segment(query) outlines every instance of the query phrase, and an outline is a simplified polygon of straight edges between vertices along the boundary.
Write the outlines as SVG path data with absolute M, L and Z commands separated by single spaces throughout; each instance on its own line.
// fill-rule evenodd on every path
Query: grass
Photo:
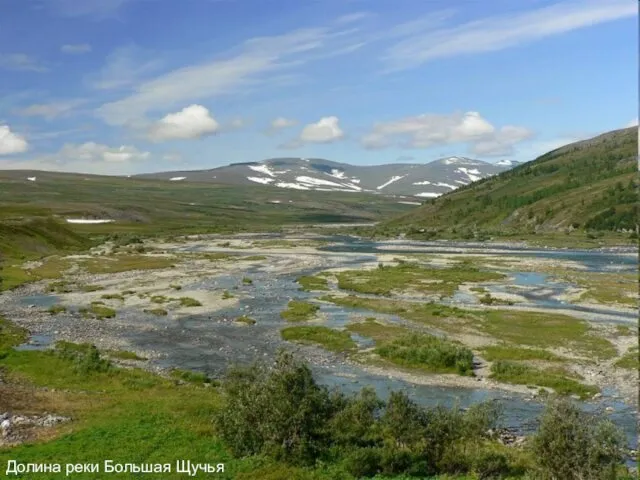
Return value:
M 87 259 L 80 262 L 89 273 L 93 274 L 112 273 L 116 273 L 128 271 L 158 269 L 164 269 L 173 267 L 176 259 L 169 257 L 145 255 L 117 255 L 110 257 L 106 256 Z
M 461 375 L 473 375 L 473 353 L 467 348 L 456 342 L 426 334 L 409 333 L 385 343 L 375 349 L 376 353 L 386 360 L 394 364 L 404 367 L 414 368 L 431 372 L 444 373 L 457 373 Z
M 158 316 L 165 316 L 168 314 L 167 310 L 160 308 L 155 308 L 151 309 L 144 309 L 143 312 L 146 313 L 152 314 Z
M 301 285 L 300 290 L 307 291 L 325 291 L 329 290 L 328 283 L 327 279 L 317 276 L 301 276 L 295 281 Z
M 98 302 L 94 302 L 88 307 L 84 307 L 80 309 L 80 313 L 84 316 L 88 318 L 92 317 L 101 320 L 110 318 L 114 318 L 116 315 L 116 310 L 105 306 Z
M 107 350 L 105 353 L 112 358 L 123 360 L 127 360 L 144 361 L 148 359 L 140 356 L 134 352 L 123 350 Z
M 291 300 L 287 305 L 287 309 L 281 312 L 281 317 L 286 320 L 294 322 L 308 320 L 312 318 L 320 308 L 319 306 L 308 302 L 295 300 Z
M 394 291 L 414 290 L 420 292 L 451 296 L 458 288 L 460 284 L 468 282 L 478 282 L 499 280 L 504 278 L 503 274 L 485 271 L 466 265 L 458 265 L 448 268 L 433 268 L 420 266 L 412 263 L 402 262 L 394 266 L 387 266 L 380 264 L 377 269 L 344 271 L 337 274 L 338 288 L 358 293 L 388 296 Z
M 502 382 L 515 384 L 528 385 L 534 385 L 551 388 L 557 393 L 561 395 L 569 395 L 573 394 L 577 395 L 582 399 L 590 398 L 598 391 L 597 387 L 589 385 L 585 385 L 557 370 L 551 369 L 539 369 L 526 365 L 514 362 L 500 360 L 491 365 L 491 378 Z
M 83 285 L 79 287 L 80 290 L 84 292 L 90 292 L 99 291 L 104 289 L 104 287 L 100 285 L 88 284 L 87 285 Z
M 394 314 L 415 322 L 426 324 L 451 333 L 459 332 L 476 324 L 482 320 L 482 316 L 477 313 L 434 303 L 412 302 L 379 298 L 368 298 L 351 295 L 342 297 L 330 295 L 325 295 L 319 299 L 347 307 L 368 310 L 388 314 Z
M 245 285 L 251 285 L 253 284 L 253 280 L 251 278 L 245 277 L 242 279 L 242 283 Z
M 153 303 L 163 304 L 168 302 L 172 300 L 168 297 L 163 295 L 155 295 L 151 296 L 150 301 Z
M 540 360 L 552 362 L 561 362 L 565 360 L 557 355 L 542 349 L 532 348 L 526 348 L 518 346 L 514 346 L 505 344 L 484 347 L 481 351 L 484 358 L 489 361 L 510 360 L 519 360 L 523 361 L 530 360 Z
M 181 297 L 180 296 L 179 301 L 181 307 L 199 307 L 203 304 L 199 301 L 190 297 Z
M 367 319 L 363 322 L 351 323 L 346 327 L 348 331 L 356 333 L 362 336 L 371 338 L 380 343 L 394 340 L 406 334 L 408 329 L 399 326 L 386 324 L 379 322 L 372 318 L 373 319 Z
M 203 255 L 203 257 L 211 261 L 222 260 L 227 260 L 232 258 L 236 258 L 232 255 L 227 253 L 218 252 L 215 252 L 211 253 L 207 253 Z
M 609 359 L 615 357 L 617 353 L 615 347 L 607 340 L 591 334 L 588 322 L 567 315 L 551 313 L 516 311 L 503 311 L 497 310 L 486 312 L 485 319 L 480 328 L 495 338 L 500 340 L 518 345 L 547 348 L 553 347 L 570 349 L 591 358 Z
M 110 300 L 117 300 L 124 301 L 125 299 L 123 295 L 121 294 L 113 293 L 115 294 L 104 294 L 100 297 L 103 299 Z
M 238 323 L 249 325 L 253 325 L 257 323 L 255 319 L 252 318 L 245 315 L 238 317 L 234 320 L 237 324 Z
M 47 309 L 47 312 L 52 315 L 55 315 L 60 313 L 64 313 L 68 310 L 67 309 L 64 305 L 56 304 L 57 305 L 53 305 Z
M 57 282 L 52 282 L 48 284 L 47 289 L 46 287 L 47 292 L 58 293 L 69 293 L 73 291 L 72 285 L 65 281 L 55 281 Z
M 168 285 L 174 290 L 178 291 L 182 289 L 182 286 L 178 284 L 172 284 Z
M 251 255 L 253 256 L 248 256 L 240 257 L 240 260 L 249 261 L 257 261 L 266 260 L 267 258 L 267 256 L 263 255 Z
M 621 368 L 633 370 L 637 371 L 640 370 L 639 350 L 637 346 L 634 346 L 627 351 L 620 359 L 616 361 L 615 366 Z
M 197 372 L 189 370 L 174 368 L 170 373 L 173 378 L 194 384 L 200 384 L 211 383 L 211 379 L 205 374 L 201 372 Z
M 348 332 L 331 329 L 323 326 L 294 326 L 285 328 L 281 331 L 281 335 L 284 340 L 305 344 L 314 345 L 318 345 L 330 351 L 338 353 L 349 352 L 355 350 L 356 346 Z
M 497 238 L 569 246 L 575 248 L 589 244 L 593 247 L 605 244 L 609 236 L 618 243 L 633 244 L 628 234 L 615 234 L 617 229 L 635 229 L 636 218 L 633 210 L 637 202 L 637 164 L 638 138 L 635 129 L 626 129 L 608 133 L 604 136 L 579 145 L 566 146 L 547 153 L 536 159 L 494 176 L 483 179 L 436 199 L 429 200 L 422 206 L 398 218 L 376 225 L 379 234 L 406 233 L 409 238 L 445 238 L 480 239 Z M 608 235 L 602 238 L 598 234 L 606 231 Z
M 28 338 L 28 332 L 26 329 L 16 326 L 1 315 L 0 316 L 0 352 L 4 350 L 21 344 L 26 342 Z
M 234 298 L 234 295 L 232 294 L 227 290 L 225 290 L 222 295 L 222 299 L 230 299 Z

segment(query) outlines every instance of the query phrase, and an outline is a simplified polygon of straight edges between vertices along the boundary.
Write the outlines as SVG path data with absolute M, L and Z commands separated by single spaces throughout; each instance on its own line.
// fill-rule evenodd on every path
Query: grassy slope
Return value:
M 485 179 L 431 201 L 419 208 L 387 223 L 385 228 L 410 230 L 431 229 L 454 234 L 464 230 L 478 229 L 494 233 L 527 232 L 556 232 L 570 227 L 597 230 L 614 230 L 620 228 L 632 228 L 635 223 L 634 209 L 637 198 L 636 187 L 631 183 L 636 181 L 638 140 L 637 127 L 609 133 L 584 142 L 569 145 L 550 152 L 532 161 L 496 176 Z
M 88 175 L 39 172 L 0 171 L 0 219 L 56 215 L 64 217 L 90 217 L 115 219 L 117 223 L 100 225 L 74 225 L 74 230 L 88 232 L 138 231 L 142 233 L 162 231 L 195 232 L 274 228 L 287 224 L 341 222 L 370 222 L 392 217 L 410 209 L 407 205 L 399 204 L 395 199 L 367 194 L 284 190 L 276 187 L 229 186 L 206 183 L 186 183 Z M 28 175 L 37 176 L 37 182 L 26 181 Z

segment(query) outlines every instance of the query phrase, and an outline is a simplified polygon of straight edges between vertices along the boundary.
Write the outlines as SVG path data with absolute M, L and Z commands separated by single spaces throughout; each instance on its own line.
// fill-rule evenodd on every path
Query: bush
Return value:
M 605 480 L 617 478 L 616 470 L 624 458 L 624 449 L 626 442 L 624 434 L 607 419 L 597 419 L 582 411 L 567 399 L 553 399 L 547 406 L 542 416 L 539 429 L 533 440 L 533 453 L 541 478 L 552 480 L 556 479 L 571 480 Z
M 508 458 L 503 452 L 489 451 L 482 451 L 473 459 L 473 470 L 479 480 L 485 480 L 503 478 L 510 473 L 509 460 Z
M 72 361 L 74 365 L 76 372 L 83 375 L 99 372 L 107 372 L 111 367 L 111 363 L 106 359 L 102 358 L 99 351 L 95 345 L 86 344 L 79 344 L 63 341 L 58 341 L 55 346 L 54 353 L 61 358 Z
M 290 353 L 280 351 L 273 368 L 269 372 L 257 366 L 233 369 L 223 383 L 223 393 L 226 404 L 215 417 L 214 422 L 218 432 L 235 455 L 243 456 L 262 453 L 294 464 L 311 465 L 328 446 L 328 436 L 324 427 L 330 416 L 331 403 L 328 390 L 316 384 L 308 367 L 295 361 Z

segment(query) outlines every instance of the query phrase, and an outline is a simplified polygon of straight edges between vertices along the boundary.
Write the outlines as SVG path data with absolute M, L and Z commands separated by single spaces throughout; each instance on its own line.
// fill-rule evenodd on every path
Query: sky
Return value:
M 322 158 L 359 165 L 405 162 L 427 162 L 447 156 L 465 156 L 491 162 L 504 159 L 527 161 L 562 145 L 608 131 L 638 124 L 638 1 L 629 0 L 0 0 L 0 169 L 34 169 L 122 175 L 158 171 L 209 168 L 276 157 Z

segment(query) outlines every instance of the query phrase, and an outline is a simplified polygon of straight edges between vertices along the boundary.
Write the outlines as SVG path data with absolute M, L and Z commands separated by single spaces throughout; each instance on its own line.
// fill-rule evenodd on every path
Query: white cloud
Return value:
M 299 140 L 304 143 L 329 143 L 343 138 L 344 134 L 339 125 L 339 119 L 335 116 L 331 116 L 329 117 L 323 117 L 317 122 L 305 126 L 299 136 Z
M 302 130 L 297 138 L 293 139 L 278 146 L 278 148 L 285 149 L 294 149 L 299 148 L 309 143 L 323 144 L 335 142 L 344 138 L 344 133 L 340 126 L 338 117 L 333 116 L 323 117 L 317 122 L 306 125 Z
M 105 104 L 96 111 L 97 115 L 110 125 L 125 125 L 143 121 L 147 113 L 161 109 L 175 108 L 180 104 L 200 102 L 207 99 L 263 86 L 274 80 L 281 79 L 284 70 L 300 66 L 308 62 L 329 56 L 329 52 L 334 55 L 348 53 L 340 51 L 341 47 L 352 44 L 352 40 L 347 32 L 333 31 L 327 28 L 306 28 L 275 36 L 248 39 L 238 48 L 234 49 L 221 58 L 179 68 L 150 80 L 138 84 L 132 94 L 116 101 Z
M 84 43 L 86 44 L 66 44 L 61 46 L 60 50 L 62 53 L 74 55 L 75 54 L 82 54 L 90 52 L 92 49 L 91 45 Z
M 23 53 L 0 53 L 0 69 L 19 71 L 30 71 L 39 73 L 49 71 L 46 67 L 40 64 L 35 58 Z
M 273 134 L 283 130 L 294 126 L 298 124 L 298 121 L 294 119 L 290 119 L 283 117 L 278 117 L 273 119 L 270 123 L 268 128 L 266 132 L 268 134 Z
M 636 118 L 627 123 L 625 127 L 626 128 L 638 126 L 639 122 L 638 118 L 636 116 Z
M 194 139 L 213 134 L 219 130 L 220 126 L 218 122 L 211 116 L 209 110 L 203 106 L 194 104 L 187 107 L 176 113 L 168 114 L 152 126 L 149 132 L 149 138 L 153 141 L 160 142 L 169 140 L 188 139 Z
M 141 151 L 133 146 L 123 145 L 119 147 L 111 147 L 93 142 L 89 142 L 81 144 L 65 144 L 57 153 L 44 155 L 24 160 L 0 160 L 0 169 L 21 169 L 103 174 L 125 174 L 136 170 L 139 164 L 150 158 L 150 152 Z
M 436 28 L 433 22 L 426 22 L 426 28 L 415 28 L 419 21 L 409 22 L 414 28 L 408 29 L 404 38 L 387 50 L 383 58 L 389 70 L 395 70 L 414 67 L 432 60 L 460 55 L 495 51 L 535 41 L 550 36 L 618 19 L 636 16 L 638 12 L 637 2 L 626 0 L 567 0 L 533 10 L 508 14 L 472 21 L 456 26 Z
M 394 145 L 406 148 L 428 148 L 450 144 L 465 143 L 470 144 L 470 151 L 478 155 L 490 156 L 495 155 L 506 155 L 512 152 L 513 145 L 531 137 L 533 133 L 524 127 L 507 126 L 497 129 L 477 112 L 471 111 L 466 113 L 440 114 L 424 114 L 393 121 L 375 124 L 371 132 L 361 138 L 361 145 L 368 149 L 380 149 Z
M 80 100 L 68 100 L 70 101 L 65 101 L 37 104 L 33 104 L 21 109 L 15 110 L 18 115 L 29 117 L 42 117 L 50 120 L 51 119 L 68 114 L 77 106 L 83 102 Z
M 20 153 L 27 151 L 28 147 L 28 144 L 25 138 L 11 131 L 8 125 L 0 125 L 0 155 L 4 155 Z
M 99 90 L 111 90 L 131 86 L 145 77 L 158 70 L 161 66 L 162 62 L 156 58 L 146 59 L 150 53 L 134 45 L 128 45 L 117 48 L 107 56 L 105 65 L 99 72 L 88 76 L 86 80 L 90 87 Z

